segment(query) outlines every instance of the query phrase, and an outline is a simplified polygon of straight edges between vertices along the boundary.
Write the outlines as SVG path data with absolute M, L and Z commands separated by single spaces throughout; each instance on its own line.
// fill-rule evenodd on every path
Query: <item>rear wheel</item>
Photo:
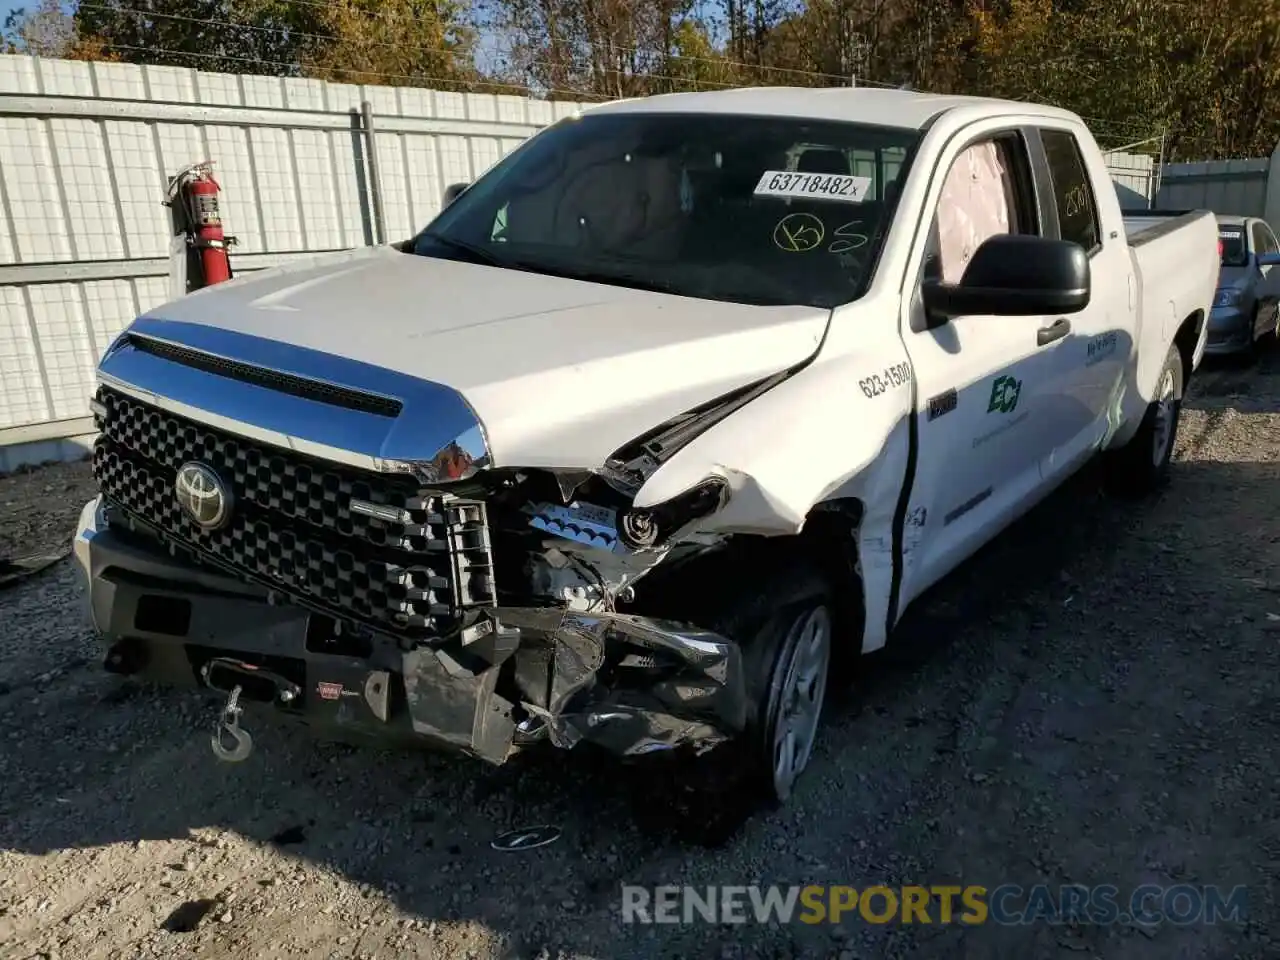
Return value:
M 1172 455 L 1176 442 L 1183 392 L 1183 369 L 1181 356 L 1176 346 L 1170 347 L 1157 382 L 1155 395 L 1149 404 L 1139 429 L 1126 445 L 1108 454 L 1107 479 L 1112 490 L 1122 495 L 1139 496 L 1154 492 L 1167 482 Z

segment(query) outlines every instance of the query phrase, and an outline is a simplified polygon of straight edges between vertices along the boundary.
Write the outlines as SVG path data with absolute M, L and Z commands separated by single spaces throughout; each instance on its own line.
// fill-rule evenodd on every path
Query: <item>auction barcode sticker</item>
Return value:
M 841 174 L 799 173 L 787 171 L 767 170 L 762 174 L 753 195 L 786 198 L 825 200 L 853 203 L 859 203 L 865 200 L 872 182 L 871 178 Z

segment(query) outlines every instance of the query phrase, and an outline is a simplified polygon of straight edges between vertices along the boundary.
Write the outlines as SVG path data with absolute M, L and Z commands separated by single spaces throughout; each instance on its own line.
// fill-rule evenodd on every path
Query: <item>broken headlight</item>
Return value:
M 728 485 L 723 479 L 715 478 L 704 481 L 683 494 L 656 506 L 640 509 L 628 509 L 619 517 L 618 534 L 624 544 L 633 549 L 641 549 L 662 546 L 675 533 L 689 524 L 718 510 L 728 497 Z

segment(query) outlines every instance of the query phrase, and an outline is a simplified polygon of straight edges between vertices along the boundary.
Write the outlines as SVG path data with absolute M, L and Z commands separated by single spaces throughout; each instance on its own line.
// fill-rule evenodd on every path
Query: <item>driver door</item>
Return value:
M 925 317 L 919 284 L 930 274 L 957 283 L 974 251 L 988 237 L 1003 233 L 1040 233 L 1041 218 L 1026 140 L 1020 131 L 1001 130 L 972 141 L 955 155 L 937 196 L 930 228 L 912 262 L 921 265 L 903 296 L 902 332 L 917 380 L 917 460 L 907 517 L 914 546 L 904 562 L 903 606 L 971 554 L 1034 499 L 1042 483 L 1041 465 L 1061 439 L 1042 417 L 1067 338 L 1047 339 L 1040 331 L 1056 318 L 1035 316 L 960 316 L 940 323 Z

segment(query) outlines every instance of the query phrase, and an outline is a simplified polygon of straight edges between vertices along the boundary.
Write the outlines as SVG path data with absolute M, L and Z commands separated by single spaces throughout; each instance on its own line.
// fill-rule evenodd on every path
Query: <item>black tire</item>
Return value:
M 1127 497 L 1140 497 L 1154 493 L 1168 482 L 1172 455 L 1176 443 L 1183 396 L 1184 378 L 1182 357 L 1174 344 L 1169 350 L 1157 382 L 1156 396 L 1150 402 L 1137 432 L 1124 446 L 1109 452 L 1106 458 L 1106 479 L 1111 492 Z M 1171 382 L 1172 393 L 1166 410 L 1162 397 Z
M 1242 353 L 1242 359 L 1245 366 L 1254 366 L 1260 359 L 1262 351 L 1269 339 L 1269 335 L 1265 334 L 1258 336 L 1257 327 L 1259 309 L 1255 307 L 1250 323 L 1250 337 L 1249 342 Z
M 741 647 L 747 699 L 744 731 L 704 754 L 684 753 L 649 769 L 667 771 L 646 781 L 649 788 L 631 795 L 637 823 L 662 835 L 674 834 L 678 841 L 716 849 L 731 840 L 744 823 L 762 810 L 775 809 L 788 799 L 777 795 L 771 774 L 771 723 L 777 723 L 777 698 L 769 696 L 780 664 L 785 660 L 789 624 L 805 610 L 823 605 L 831 613 L 834 630 L 832 657 L 824 698 L 830 706 L 831 692 L 840 682 L 840 661 L 857 659 L 862 640 L 861 605 L 848 603 L 848 592 L 860 592 L 844 562 L 835 562 L 823 538 L 745 538 L 731 554 L 690 561 L 673 580 L 650 582 L 643 612 L 650 616 L 695 623 L 734 641 Z
M 847 642 L 848 638 L 835 639 L 837 618 L 830 581 L 816 566 L 801 561 L 777 565 L 774 575 L 762 575 L 752 588 L 744 584 L 737 592 L 738 602 L 722 608 L 723 612 L 707 621 L 710 628 L 739 643 L 742 650 L 748 709 L 746 731 L 727 747 L 723 761 L 731 755 L 735 778 L 756 805 L 773 809 L 786 803 L 808 762 L 821 729 L 822 710 L 831 684 L 833 651 L 837 642 Z M 802 744 L 804 755 L 791 784 L 780 785 L 774 774 L 775 749 L 780 725 L 787 719 L 785 682 L 799 652 L 800 637 L 795 629 L 812 617 L 825 618 L 825 660 L 816 679 L 815 728 L 808 743 Z

